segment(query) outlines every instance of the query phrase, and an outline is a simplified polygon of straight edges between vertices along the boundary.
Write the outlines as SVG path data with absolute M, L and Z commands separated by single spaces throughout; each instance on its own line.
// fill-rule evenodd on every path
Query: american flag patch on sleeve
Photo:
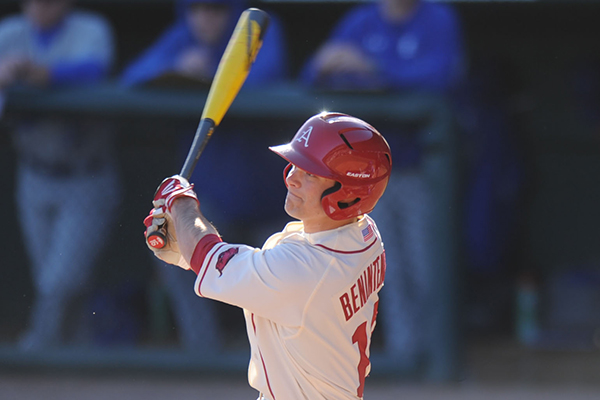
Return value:
M 373 238 L 374 234 L 374 232 L 372 227 L 369 223 L 367 226 L 367 227 L 362 230 L 362 234 L 364 242 L 366 242 Z

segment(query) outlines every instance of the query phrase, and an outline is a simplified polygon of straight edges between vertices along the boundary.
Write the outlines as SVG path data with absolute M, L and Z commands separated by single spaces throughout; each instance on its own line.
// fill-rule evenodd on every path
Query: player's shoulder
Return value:
M 278 254 L 282 257 L 301 262 L 308 262 L 309 259 L 314 258 L 315 252 L 313 247 L 302 230 L 302 223 L 297 223 L 293 222 L 288 224 L 284 230 L 278 234 L 273 235 L 267 242 L 263 249 L 272 254 Z
M 293 232 L 297 233 L 302 231 L 303 229 L 303 223 L 300 221 L 291 221 L 286 224 L 284 228 L 284 232 Z
M 335 246 L 335 243 L 339 242 L 338 237 L 338 230 L 327 231 L 310 234 L 304 233 L 302 222 L 289 222 L 286 226 L 274 247 L 278 251 L 290 258 L 299 260 L 304 263 L 310 263 L 315 264 L 315 262 L 326 263 L 326 259 L 332 256 L 327 250 L 328 245 Z
M 275 274 L 283 281 L 287 281 L 292 282 L 296 285 L 312 287 L 321 281 L 331 263 L 331 256 L 321 251 L 310 244 L 302 234 L 293 233 L 279 240 L 277 244 L 273 247 L 259 250 L 253 253 L 254 265 L 261 265 L 266 266 L 268 270 Z
M 293 235 L 302 233 L 303 228 L 303 224 L 298 221 L 293 221 L 287 223 L 282 231 L 276 233 L 272 235 L 267 239 L 262 247 L 263 250 L 270 249 L 274 247 L 279 244 L 286 238 Z

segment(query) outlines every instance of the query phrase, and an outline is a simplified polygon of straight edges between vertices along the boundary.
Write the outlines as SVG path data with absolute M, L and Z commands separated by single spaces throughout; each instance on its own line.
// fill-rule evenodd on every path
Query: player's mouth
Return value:
M 288 190 L 287 196 L 290 197 L 295 198 L 301 200 L 301 197 L 295 194 Z

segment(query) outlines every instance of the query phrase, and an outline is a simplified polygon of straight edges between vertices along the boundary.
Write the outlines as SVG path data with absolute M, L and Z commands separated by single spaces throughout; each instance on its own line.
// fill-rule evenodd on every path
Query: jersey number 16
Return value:
M 359 386 L 357 389 L 357 396 L 361 398 L 363 397 L 365 380 L 367 369 L 370 364 L 369 358 L 367 354 L 367 351 L 372 333 L 374 329 L 378 310 L 378 306 L 379 300 L 374 304 L 373 315 L 369 330 L 367 330 L 368 326 L 368 321 L 366 321 L 357 327 L 352 337 L 353 343 L 357 343 L 360 354 L 360 360 L 357 368 L 359 377 Z

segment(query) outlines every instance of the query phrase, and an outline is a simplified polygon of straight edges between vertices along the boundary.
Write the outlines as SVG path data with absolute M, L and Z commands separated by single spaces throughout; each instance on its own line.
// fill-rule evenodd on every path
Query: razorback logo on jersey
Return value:
M 238 253 L 239 249 L 238 247 L 232 247 L 221 253 L 218 257 L 215 268 L 219 271 L 220 275 L 221 277 L 223 273 L 223 271 L 228 262 Z

